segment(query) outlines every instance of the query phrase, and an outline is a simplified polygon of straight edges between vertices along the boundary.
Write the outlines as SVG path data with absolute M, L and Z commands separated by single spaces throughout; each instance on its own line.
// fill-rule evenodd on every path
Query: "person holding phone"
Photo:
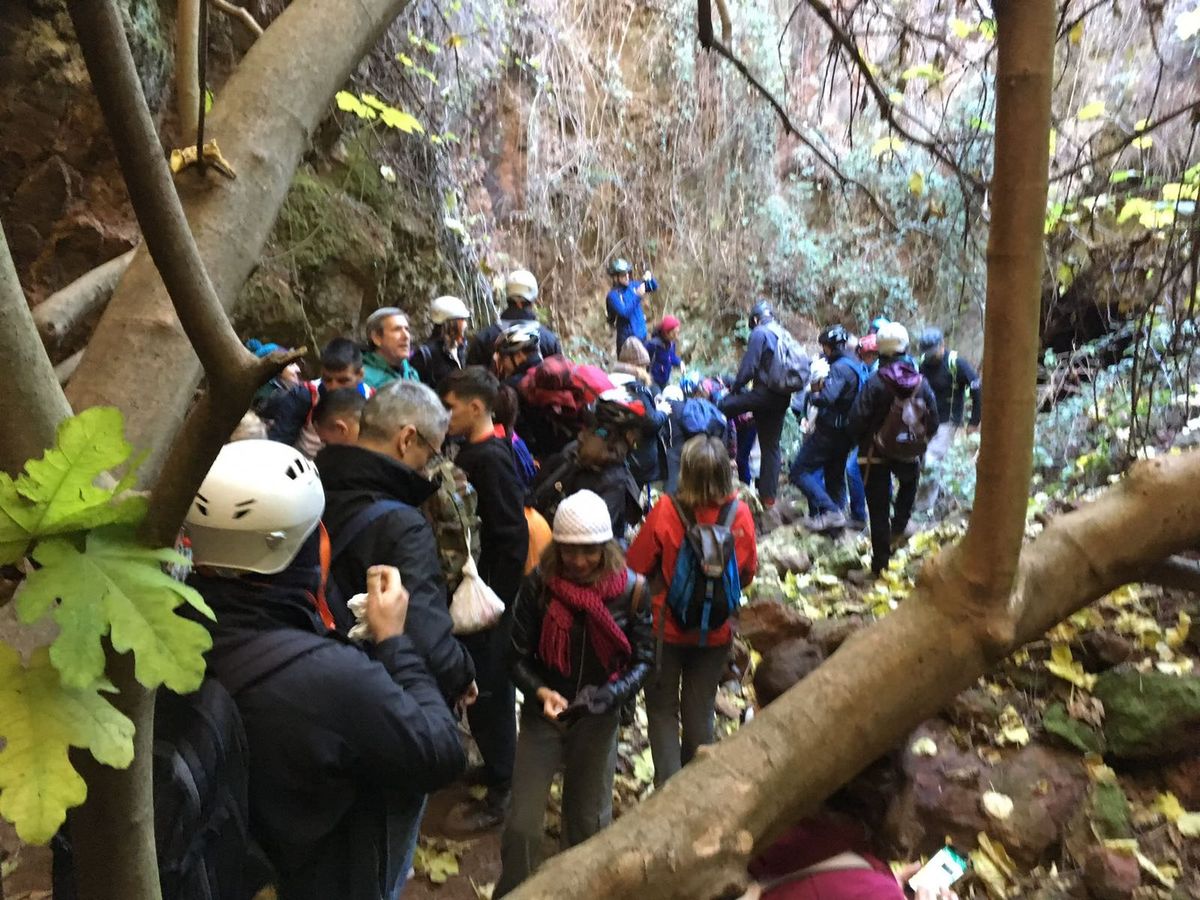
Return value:
M 564 849 L 587 839 L 611 822 L 620 707 L 638 692 L 654 661 L 654 639 L 644 579 L 626 567 L 624 555 L 614 537 L 607 505 L 597 494 L 584 489 L 561 500 L 553 519 L 552 540 L 538 567 L 523 583 L 514 605 L 510 659 L 513 680 L 524 696 L 512 783 L 511 805 L 501 841 L 502 871 L 493 896 L 504 897 L 529 876 L 541 862 L 545 812 L 554 776 L 564 766 L 561 843 Z
M 934 857 L 926 867 L 914 862 L 893 873 L 888 864 L 869 853 L 868 830 L 859 816 L 846 814 L 841 807 L 853 807 L 854 781 L 833 796 L 815 815 L 805 818 L 788 830 L 750 862 L 747 870 L 754 880 L 739 900 L 907 900 L 959 900 L 950 886 L 965 870 L 966 862 L 948 849 Z M 790 653 L 788 644 L 781 645 L 757 666 L 754 678 L 755 695 L 760 708 L 769 704 L 819 666 L 824 657 L 811 645 L 801 641 Z M 910 888 L 910 880 L 919 885 L 913 893 Z M 955 863 L 951 866 L 942 865 L 947 858 Z

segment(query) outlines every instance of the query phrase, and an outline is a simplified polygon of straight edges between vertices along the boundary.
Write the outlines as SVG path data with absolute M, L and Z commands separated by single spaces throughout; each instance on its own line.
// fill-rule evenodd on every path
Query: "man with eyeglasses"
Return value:
M 418 382 L 395 381 L 382 388 L 363 408 L 356 444 L 326 447 L 315 459 L 326 494 L 325 526 L 329 533 L 332 555 L 329 579 L 337 589 L 329 603 L 340 632 L 346 632 L 355 622 L 344 601 L 357 592 L 370 565 L 396 566 L 410 597 L 408 632 L 424 657 L 449 704 L 473 694 L 474 669 L 470 657 L 452 635 L 445 580 L 439 566 L 436 537 L 421 507 L 439 488 L 427 475 L 441 464 L 440 450 L 448 428 L 448 414 L 434 391 Z
M 421 507 L 439 490 L 439 483 L 427 477 L 442 462 L 441 451 L 450 417 L 434 390 L 417 382 L 400 380 L 385 385 L 364 405 L 356 444 L 327 446 L 315 459 L 327 499 L 323 521 L 329 535 L 329 588 L 325 594 L 339 631 L 344 635 L 355 622 L 345 602 L 365 584 L 367 569 L 378 564 L 397 567 L 410 599 L 405 632 L 428 667 L 449 706 L 472 704 L 478 695 L 473 660 L 452 633 L 445 579 L 439 561 L 438 541 Z M 389 833 L 398 836 L 388 852 L 401 860 L 401 871 L 407 871 L 415 848 L 425 801 L 421 797 L 413 820 L 392 824 Z

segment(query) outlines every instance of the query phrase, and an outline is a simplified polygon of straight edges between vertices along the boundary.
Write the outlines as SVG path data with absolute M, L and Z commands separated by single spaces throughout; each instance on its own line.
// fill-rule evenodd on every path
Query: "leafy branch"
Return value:
M 0 811 L 15 824 L 23 839 L 34 842 L 48 841 L 64 820 L 67 809 L 85 801 L 87 786 L 68 760 L 68 747 L 86 748 L 104 765 L 124 768 L 132 761 L 135 724 L 101 695 L 116 691 L 105 677 L 105 640 L 119 653 L 132 653 L 137 681 L 148 689 L 163 684 L 181 693 L 196 690 L 202 679 L 211 640 L 205 627 L 176 613 L 183 603 L 211 618 L 213 614 L 195 590 L 164 573 L 163 565 L 186 565 L 187 560 L 172 549 L 148 549 L 138 541 L 134 530 L 147 514 L 146 498 L 131 493 L 136 463 L 117 481 L 111 471 L 129 461 L 133 449 L 124 439 L 122 414 L 113 407 L 95 407 L 60 423 L 55 444 L 39 459 L 28 461 L 17 479 L 0 472 L 0 564 L 16 563 L 27 556 L 37 564 L 14 598 L 20 621 L 30 625 L 50 615 L 58 626 L 57 638 L 23 667 L 15 651 L 0 643 L 0 735 L 6 742 L 0 754 Z

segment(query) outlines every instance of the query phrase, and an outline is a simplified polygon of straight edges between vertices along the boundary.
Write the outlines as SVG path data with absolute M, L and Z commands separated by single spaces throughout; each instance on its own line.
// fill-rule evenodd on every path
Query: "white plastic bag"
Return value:
M 504 604 L 492 589 L 480 577 L 474 560 L 469 554 L 462 570 L 462 581 L 454 593 L 449 610 L 453 625 L 453 634 L 468 634 L 480 631 L 494 626 L 504 613 Z

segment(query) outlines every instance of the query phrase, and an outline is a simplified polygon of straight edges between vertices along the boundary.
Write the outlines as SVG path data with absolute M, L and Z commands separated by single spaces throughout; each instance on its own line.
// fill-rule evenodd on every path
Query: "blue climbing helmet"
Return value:
M 701 386 L 701 381 L 699 377 L 691 373 L 684 373 L 680 379 L 680 388 L 685 397 L 690 397 L 699 393 Z
M 868 331 L 868 334 L 877 334 L 884 325 L 890 324 L 890 320 L 888 317 L 880 315 L 871 320 Z

